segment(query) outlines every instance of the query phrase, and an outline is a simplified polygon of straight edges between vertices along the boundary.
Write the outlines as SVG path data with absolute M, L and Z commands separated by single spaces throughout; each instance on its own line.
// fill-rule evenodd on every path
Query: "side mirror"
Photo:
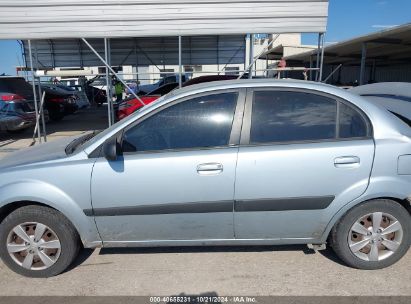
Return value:
M 102 148 L 104 157 L 109 161 L 116 161 L 120 151 L 119 143 L 118 145 L 117 141 L 117 137 L 115 136 L 110 138 L 105 141 Z

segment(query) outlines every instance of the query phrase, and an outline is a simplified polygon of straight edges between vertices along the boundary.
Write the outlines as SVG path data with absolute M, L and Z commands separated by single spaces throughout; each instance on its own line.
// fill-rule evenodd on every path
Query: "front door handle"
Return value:
M 197 170 L 198 174 L 203 175 L 214 175 L 223 172 L 223 165 L 219 163 L 203 163 L 205 164 L 200 164 L 197 166 Z
M 342 156 L 344 157 L 339 157 L 335 158 L 334 163 L 335 167 L 358 167 L 360 164 L 360 158 L 356 156 Z

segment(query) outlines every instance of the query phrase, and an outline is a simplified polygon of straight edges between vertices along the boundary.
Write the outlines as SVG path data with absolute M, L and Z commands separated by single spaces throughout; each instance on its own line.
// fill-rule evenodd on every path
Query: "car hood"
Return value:
M 79 135 L 77 136 L 69 137 L 42 144 L 38 144 L 32 147 L 26 148 L 10 154 L 10 155 L 4 158 L 0 159 L 0 171 L 11 168 L 24 166 L 25 165 L 42 162 L 55 160 L 60 159 L 67 157 L 65 150 L 66 146 L 75 139 L 83 135 Z

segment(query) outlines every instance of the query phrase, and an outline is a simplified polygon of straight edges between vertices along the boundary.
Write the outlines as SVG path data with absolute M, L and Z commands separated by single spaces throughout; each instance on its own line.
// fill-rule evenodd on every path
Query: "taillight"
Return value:
M 7 102 L 19 100 L 23 100 L 25 99 L 21 96 L 17 94 L 8 94 L 6 95 L 2 95 L 1 98 L 2 101 L 6 101 Z
M 52 102 L 64 102 L 64 98 L 62 97 L 53 97 L 55 98 L 50 98 L 49 101 Z

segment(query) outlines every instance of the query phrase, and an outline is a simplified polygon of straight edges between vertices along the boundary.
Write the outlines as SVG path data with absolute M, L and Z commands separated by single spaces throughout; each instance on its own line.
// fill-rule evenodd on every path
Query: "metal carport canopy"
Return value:
M 160 67 L 164 64 L 171 65 L 178 65 L 179 61 L 178 50 L 178 37 L 143 37 L 141 38 L 120 38 L 110 39 L 111 59 L 111 66 L 118 66 L 126 65 L 137 66 L 141 66 L 156 65 Z M 202 65 L 219 63 L 221 67 L 226 63 L 235 64 L 240 64 L 244 63 L 245 57 L 245 35 L 203 36 L 198 36 L 182 37 L 182 63 L 185 65 Z M 32 41 L 32 45 L 38 58 L 40 69 L 45 69 L 59 67 L 72 68 L 79 67 L 102 66 L 101 62 L 96 56 L 84 43 L 81 39 L 71 39 L 50 39 L 36 40 Z M 100 54 L 104 54 L 104 43 L 103 39 L 87 39 Z M 23 41 L 23 48 L 26 59 L 29 53 L 27 41 Z
M 26 40 L 30 39 L 85 38 L 142 37 L 169 36 L 222 35 L 252 33 L 280 33 L 325 32 L 328 13 L 328 0 L 195 0 L 42 0 L 20 0 L 16 1 L 0 0 L 0 39 L 17 39 Z
M 332 64 L 359 65 L 361 61 L 363 46 L 366 45 L 366 58 L 376 60 L 377 64 L 387 65 L 395 63 L 406 63 L 410 62 L 411 56 L 411 23 L 402 25 L 365 35 L 344 41 L 329 45 L 324 48 L 324 64 Z M 316 55 L 317 49 L 311 51 L 286 57 L 287 60 L 306 62 L 310 62 L 310 57 Z

